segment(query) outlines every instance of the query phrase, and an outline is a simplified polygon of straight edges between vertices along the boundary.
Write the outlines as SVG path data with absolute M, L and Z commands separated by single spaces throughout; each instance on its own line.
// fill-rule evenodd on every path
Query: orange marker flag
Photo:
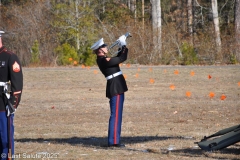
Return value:
M 130 68 L 131 65 L 129 64 L 127 64 L 127 68 Z
M 85 68 L 85 65 L 82 65 L 81 68 Z
M 220 98 L 221 100 L 225 100 L 226 98 L 226 97 L 223 93 Z
M 137 79 L 139 76 L 139 74 L 137 72 L 135 76 L 136 76 Z
M 238 86 L 240 87 L 240 82 L 238 82 Z
M 189 91 L 187 91 L 186 94 L 187 97 L 191 97 L 191 92 Z
M 167 73 L 167 71 L 168 70 L 164 69 L 164 73 Z
M 94 70 L 94 74 L 97 74 L 99 72 L 96 70 Z
M 153 84 L 155 82 L 154 79 L 150 78 L 149 83 Z
M 76 61 L 74 61 L 73 64 L 76 65 L 79 63 Z
M 90 69 L 90 66 L 87 66 L 87 69 Z
M 122 64 L 122 63 L 120 63 L 119 65 L 121 68 Z
M 175 85 L 171 84 L 173 85 L 169 85 L 171 86 L 169 87 L 171 90 L 175 90 Z
M 152 72 L 152 68 L 149 68 L 149 71 Z
M 195 74 L 194 70 L 193 72 L 192 70 L 190 73 L 191 76 L 194 76 Z
M 208 79 L 211 79 L 213 77 L 210 75 L 208 75 Z
M 210 98 L 213 98 L 215 96 L 214 92 L 210 92 L 209 95 Z
M 123 74 L 124 78 L 127 79 L 127 75 L 125 74 Z
M 70 58 L 69 57 L 69 61 L 72 61 L 74 59 Z
M 180 71 L 176 70 L 175 69 L 174 74 L 178 75 L 180 73 L 178 72 Z

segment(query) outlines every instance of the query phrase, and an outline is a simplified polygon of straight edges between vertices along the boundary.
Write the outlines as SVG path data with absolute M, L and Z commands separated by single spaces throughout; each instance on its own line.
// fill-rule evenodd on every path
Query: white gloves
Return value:
M 120 36 L 118 40 L 120 42 L 118 44 L 120 48 L 125 45 L 126 46 L 127 45 L 126 42 L 126 37 L 127 36 L 124 35 Z
M 14 114 L 16 110 L 15 107 L 14 109 L 12 105 L 11 107 L 7 105 L 6 108 L 7 116 L 11 115 L 9 114 Z

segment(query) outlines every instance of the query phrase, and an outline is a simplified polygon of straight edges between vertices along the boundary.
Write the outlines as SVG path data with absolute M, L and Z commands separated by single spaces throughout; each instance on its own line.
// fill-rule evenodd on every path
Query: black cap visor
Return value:
M 102 45 L 97 49 L 103 48 L 107 46 L 108 45 L 104 44 Z

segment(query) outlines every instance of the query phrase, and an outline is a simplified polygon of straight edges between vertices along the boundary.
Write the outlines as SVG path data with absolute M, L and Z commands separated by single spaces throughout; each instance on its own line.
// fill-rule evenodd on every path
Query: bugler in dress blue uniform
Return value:
M 97 55 L 97 60 L 96 60 L 100 70 L 106 78 L 107 82 L 106 89 L 106 96 L 111 100 L 109 101 L 110 107 L 110 114 L 108 132 L 108 146 L 113 147 L 124 147 L 125 145 L 120 143 L 121 130 L 122 120 L 123 107 L 124 101 L 124 93 L 128 90 L 126 82 L 121 70 L 120 69 L 119 64 L 123 62 L 127 59 L 128 52 L 128 48 L 126 47 L 126 43 L 125 39 L 120 40 L 119 42 L 119 46 L 121 50 L 116 57 L 114 57 L 110 58 L 106 56 L 107 51 L 108 52 L 107 46 L 104 42 L 102 37 L 101 39 L 94 44 L 91 48 Z

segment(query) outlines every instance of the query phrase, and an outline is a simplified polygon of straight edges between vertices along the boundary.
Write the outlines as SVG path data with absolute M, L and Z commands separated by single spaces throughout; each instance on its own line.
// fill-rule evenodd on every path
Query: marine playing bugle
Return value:
M 122 50 L 118 48 L 121 48 L 121 45 L 123 41 L 126 43 L 126 39 L 130 37 L 132 37 L 130 33 L 128 31 L 126 34 L 119 37 L 109 48 L 110 51 L 112 51 L 110 50 L 116 46 L 119 46 L 117 47 L 118 51 L 113 52 L 109 52 L 112 54 L 110 55 L 115 55 L 119 53 L 119 52 Z

